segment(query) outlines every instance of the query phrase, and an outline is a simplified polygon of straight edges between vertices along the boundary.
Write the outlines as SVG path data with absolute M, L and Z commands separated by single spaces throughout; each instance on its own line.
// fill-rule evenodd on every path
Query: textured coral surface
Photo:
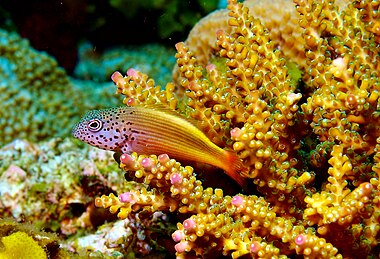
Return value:
M 247 169 L 243 176 L 250 184 L 243 190 L 219 170 L 210 166 L 174 160 L 166 154 L 112 154 L 69 139 L 51 138 L 61 134 L 83 109 L 97 108 L 104 91 L 92 88 L 92 84 L 84 83 L 80 88 L 46 55 L 32 51 L 19 37 L 0 32 L 6 40 L 0 41 L 0 73 L 6 80 L 0 82 L 0 97 L 6 108 L 0 112 L 0 144 L 9 143 L 0 149 L 0 215 L 31 221 L 36 227 L 59 233 L 64 240 L 59 242 L 61 246 L 86 258 L 141 258 L 146 256 L 188 258 L 377 258 L 380 253 L 380 108 L 379 1 L 321 1 L 305 0 L 283 1 L 245 1 L 229 0 L 227 9 L 217 11 L 204 18 L 194 27 L 187 40 L 176 44 L 176 66 L 173 71 L 173 81 L 162 87 L 139 67 L 130 70 L 113 73 L 112 78 L 118 94 L 124 96 L 124 105 L 158 107 L 174 110 L 197 125 L 213 143 L 224 149 L 235 151 Z M 15 230 L 1 233 L 0 254 L 18 237 L 44 256 L 38 236 L 13 223 L 4 222 Z M 57 89 L 54 95 L 42 95 L 47 85 Z M 13 106 L 23 106 L 24 117 Z M 49 120 L 45 114 L 56 114 L 55 120 Z M 63 96 L 68 99 L 67 103 L 55 100 Z M 39 142 L 35 143 L 14 138 L 27 138 Z M 15 58 L 24 55 L 31 58 Z
M 91 107 L 105 104 L 116 105 L 116 99 L 111 91 L 102 91 L 105 87 L 101 86 L 94 89 L 94 83 L 91 88 L 93 92 L 89 93 L 80 81 L 75 81 L 75 85 L 71 82 L 65 71 L 58 65 L 55 59 L 43 52 L 39 52 L 30 47 L 29 42 L 13 32 L 9 32 L 0 29 L 0 101 L 1 105 L 0 118 L 0 146 L 8 143 L 17 138 L 38 141 L 58 136 L 68 136 L 73 123 L 82 112 Z M 91 94 L 99 95 L 95 98 Z
M 379 87 L 379 60 L 377 32 L 378 1 L 333 2 L 310 1 L 288 2 L 278 15 L 259 20 L 255 14 L 258 2 L 247 1 L 244 5 L 229 0 L 228 11 L 219 11 L 201 21 L 185 43 L 176 44 L 177 67 L 174 72 L 174 85 L 169 83 L 164 91 L 156 87 L 153 79 L 138 71 L 131 71 L 124 77 L 117 71 L 112 78 L 128 106 L 160 103 L 198 121 L 198 126 L 213 142 L 226 149 L 234 149 L 250 170 L 245 176 L 252 184 L 246 191 L 236 190 L 227 195 L 224 189 L 207 187 L 193 168 L 180 163 L 163 154 L 123 154 L 120 158 L 121 166 L 132 179 L 148 185 L 140 190 L 131 189 L 124 193 L 104 195 L 96 199 L 96 206 L 107 208 L 122 219 L 141 211 L 148 213 L 159 211 L 182 213 L 184 218 L 178 224 L 173 236 L 177 258 L 228 256 L 235 258 L 248 255 L 254 258 L 284 258 L 302 254 L 305 258 L 356 258 L 360 256 L 377 257 L 379 253 L 379 150 L 380 146 Z M 268 9 L 278 7 L 278 2 L 264 4 Z

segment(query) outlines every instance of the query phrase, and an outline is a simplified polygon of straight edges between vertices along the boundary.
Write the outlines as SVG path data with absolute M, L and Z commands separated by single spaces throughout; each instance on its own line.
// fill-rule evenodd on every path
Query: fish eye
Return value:
M 98 132 L 102 128 L 103 124 L 101 120 L 97 119 L 93 119 L 89 121 L 87 125 L 89 130 L 93 132 Z

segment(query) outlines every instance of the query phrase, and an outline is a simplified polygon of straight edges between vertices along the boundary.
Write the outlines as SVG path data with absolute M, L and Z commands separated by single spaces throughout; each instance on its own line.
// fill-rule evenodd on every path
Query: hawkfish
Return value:
M 134 152 L 148 155 L 153 154 L 157 155 L 162 154 L 166 154 L 170 157 L 176 159 L 203 163 L 212 165 L 222 169 L 244 189 L 246 186 L 246 179 L 241 176 L 239 172 L 246 172 L 247 169 L 238 157 L 235 152 L 222 149 L 212 142 L 193 122 L 174 111 L 167 108 L 160 107 L 130 106 L 89 111 L 82 118 L 73 128 L 72 133 L 74 137 L 91 145 L 101 149 L 130 154 Z

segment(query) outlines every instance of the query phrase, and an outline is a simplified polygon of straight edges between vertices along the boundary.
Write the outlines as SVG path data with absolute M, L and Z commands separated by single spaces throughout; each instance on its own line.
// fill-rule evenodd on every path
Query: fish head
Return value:
M 93 110 L 86 113 L 77 124 L 73 127 L 72 131 L 72 135 L 76 138 L 91 145 L 102 149 L 107 150 L 119 151 L 119 148 L 122 141 L 120 134 L 120 131 L 118 127 L 117 117 L 115 115 L 115 109 L 111 109 L 99 110 Z

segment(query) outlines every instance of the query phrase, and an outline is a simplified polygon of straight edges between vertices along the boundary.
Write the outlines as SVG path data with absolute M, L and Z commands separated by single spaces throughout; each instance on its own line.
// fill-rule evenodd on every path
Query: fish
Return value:
M 197 126 L 193 121 L 184 117 L 175 111 L 168 108 L 155 105 L 157 106 L 127 106 L 98 110 L 92 110 L 86 113 L 76 125 L 72 128 L 72 135 L 78 139 L 100 149 L 109 150 L 120 153 L 125 153 L 129 154 L 133 152 L 149 155 L 153 154 L 157 155 L 161 154 L 165 154 L 174 159 L 197 162 L 208 164 L 222 169 L 244 189 L 247 184 L 246 179 L 239 173 L 247 173 L 247 169 L 234 151 L 222 149 L 211 141 Z

